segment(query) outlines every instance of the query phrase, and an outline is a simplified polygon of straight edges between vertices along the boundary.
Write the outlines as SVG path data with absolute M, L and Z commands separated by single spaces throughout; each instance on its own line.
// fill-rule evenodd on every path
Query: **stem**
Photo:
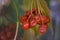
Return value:
M 15 35 L 14 40 L 16 40 L 18 32 L 19 24 L 19 22 L 17 22 L 17 26 Z
M 15 32 L 14 40 L 16 40 L 18 33 L 19 24 L 18 17 L 18 11 L 17 7 L 16 2 L 12 0 L 13 4 L 14 5 L 16 9 L 17 21 L 16 33 Z
M 44 9 L 42 7 L 40 2 L 39 1 L 36 3 L 40 4 L 38 5 L 41 10 L 39 10 L 44 12 L 41 14 L 45 13 Z
M 40 11 L 40 7 L 39 9 L 40 5 L 39 7 L 39 1 L 37 0 L 37 2 L 38 12 L 40 16 L 40 17 L 42 21 L 42 17 Z M 42 23 L 43 25 L 43 20 Z
M 27 22 L 31 16 L 35 16 L 32 14 L 32 8 L 33 0 L 32 0 L 31 5 L 31 15 L 28 17 Z

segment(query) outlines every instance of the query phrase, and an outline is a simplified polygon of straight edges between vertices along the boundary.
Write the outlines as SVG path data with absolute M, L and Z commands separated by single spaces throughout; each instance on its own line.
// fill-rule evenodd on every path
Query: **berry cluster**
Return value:
M 39 27 L 39 31 L 41 34 L 45 33 L 48 27 L 48 22 L 49 24 L 50 19 L 46 16 L 40 11 L 39 13 L 37 8 L 36 10 L 35 8 L 30 11 L 26 11 L 24 16 L 22 16 L 20 20 L 22 23 L 22 28 L 25 30 L 27 30 L 36 26 L 36 24 L 41 25 Z
M 12 23 L 11 22 L 8 26 L 2 25 L 0 27 L 0 40 L 14 40 L 15 33 L 16 27 L 16 25 Z

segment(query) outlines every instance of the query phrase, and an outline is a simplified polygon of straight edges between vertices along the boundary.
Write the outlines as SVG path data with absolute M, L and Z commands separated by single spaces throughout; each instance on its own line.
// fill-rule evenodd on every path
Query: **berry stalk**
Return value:
M 18 19 L 19 21 L 18 16 L 18 10 L 16 4 L 14 0 L 12 0 L 14 7 L 15 5 L 16 11 L 17 22 L 16 25 L 17 23 L 16 32 L 14 38 L 14 40 L 16 40 L 18 32 L 19 24 L 19 23 Z

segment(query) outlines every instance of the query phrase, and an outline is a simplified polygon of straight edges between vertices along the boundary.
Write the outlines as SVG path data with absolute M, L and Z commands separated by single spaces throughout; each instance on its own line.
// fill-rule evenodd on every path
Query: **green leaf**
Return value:
M 39 25 L 37 25 L 33 28 L 32 28 L 34 31 L 36 36 L 40 33 L 38 31 Z

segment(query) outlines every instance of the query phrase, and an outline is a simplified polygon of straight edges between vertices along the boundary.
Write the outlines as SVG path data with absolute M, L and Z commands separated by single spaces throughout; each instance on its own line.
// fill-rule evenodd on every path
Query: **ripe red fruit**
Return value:
M 8 31 L 7 32 L 7 36 L 9 39 L 12 35 L 12 32 Z
M 38 24 L 41 20 L 40 16 L 38 15 L 37 16 L 36 14 L 35 19 Z
M 50 21 L 50 19 L 48 17 L 46 21 L 48 24 Z
M 43 24 L 41 25 L 39 26 L 41 27 L 48 28 L 48 24 Z
M 45 34 L 48 28 L 48 24 L 44 24 L 39 26 L 39 31 L 41 34 Z
M 9 29 L 16 29 L 16 25 L 12 23 L 9 24 Z
M 27 16 L 22 16 L 20 20 L 22 23 L 27 20 Z
M 1 40 L 7 40 L 7 39 L 6 35 L 1 35 L 0 39 L 1 37 Z
M 30 28 L 35 26 L 37 23 L 35 19 L 31 19 L 29 22 L 30 26 Z
M 49 20 L 46 16 L 42 15 L 41 17 L 40 15 L 41 20 L 41 24 L 44 24 L 49 22 Z
M 45 22 L 47 22 L 47 17 L 45 16 L 43 16 L 43 20 L 42 18 L 43 22 L 47 23 Z
M 29 22 L 24 22 L 23 24 L 22 22 L 22 27 L 24 30 L 28 30 L 29 28 Z
M 26 15 L 28 18 L 31 13 L 30 11 L 26 11 Z
M 38 30 L 40 34 L 45 34 L 47 30 L 45 29 L 47 28 L 39 28 L 39 30 Z
M 38 9 L 34 8 L 33 7 L 32 12 L 35 16 L 36 15 L 38 14 Z

